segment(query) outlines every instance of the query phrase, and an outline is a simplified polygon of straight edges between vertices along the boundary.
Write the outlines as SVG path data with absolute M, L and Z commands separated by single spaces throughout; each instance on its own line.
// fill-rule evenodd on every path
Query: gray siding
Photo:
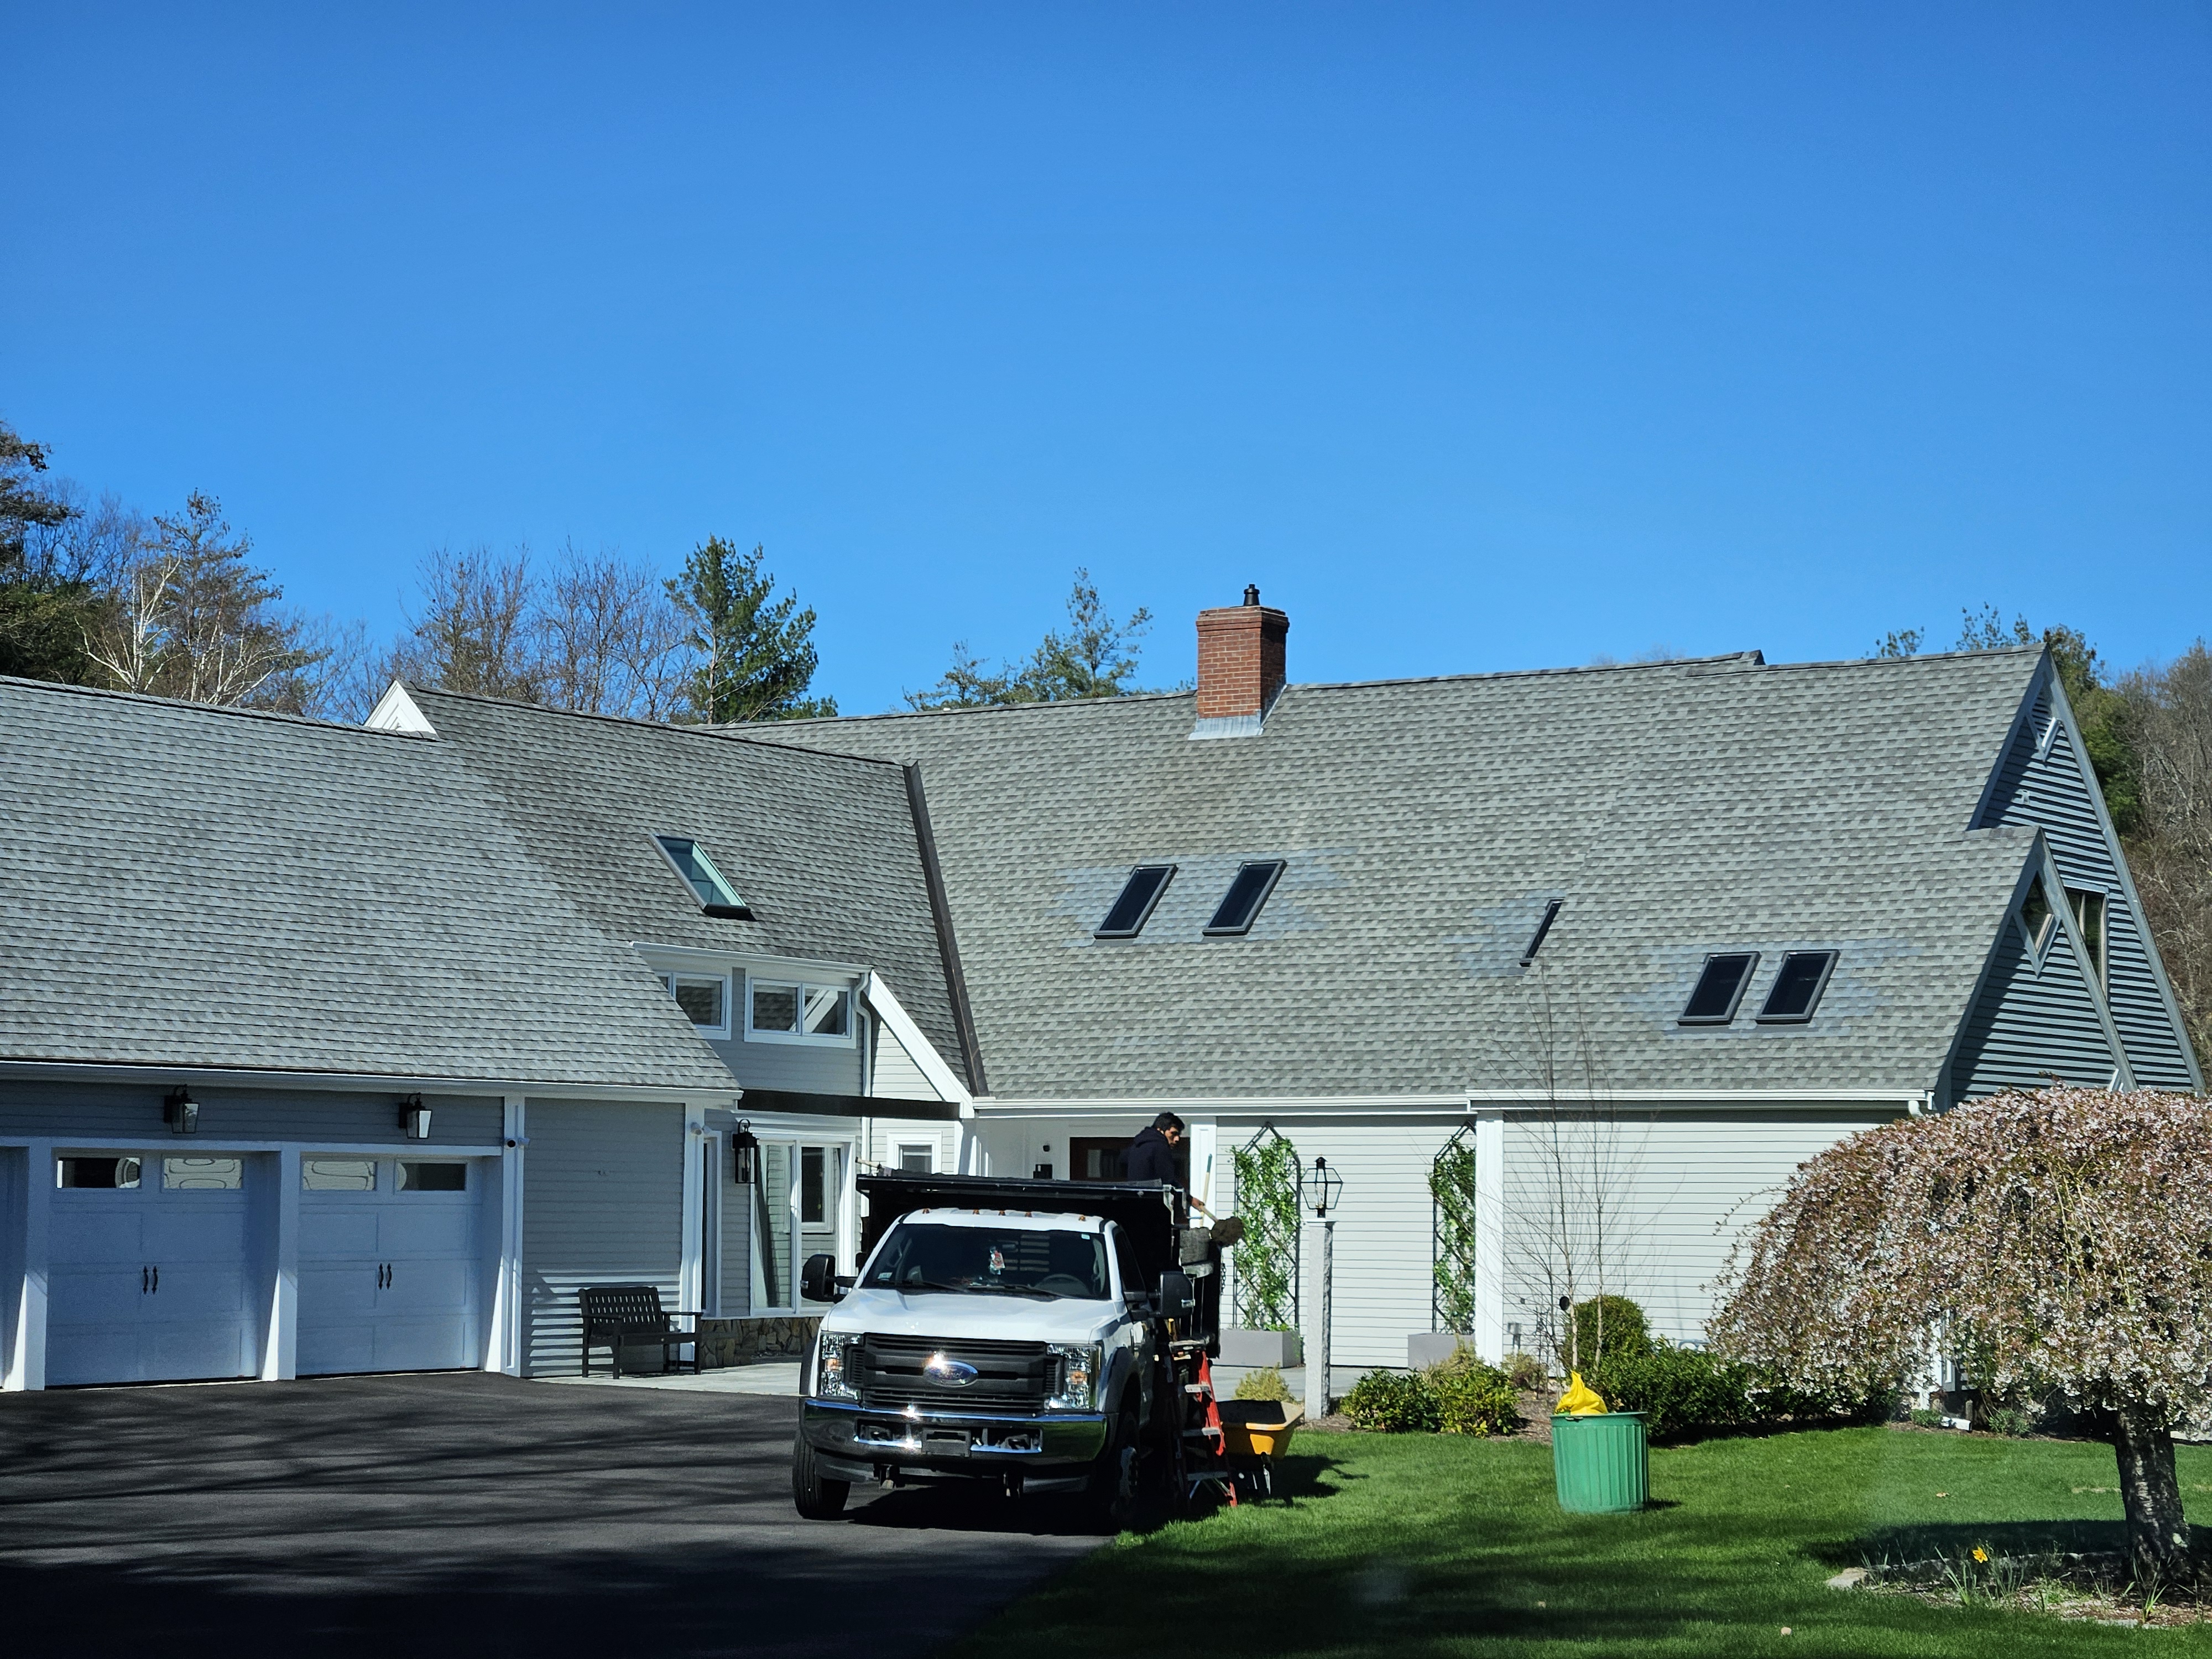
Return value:
M 1736 1239 L 1771 1206 L 1798 1165 L 1855 1131 L 1893 1118 L 1894 1113 L 1871 1109 L 1839 1113 L 1692 1114 L 1618 1113 L 1608 1127 L 1569 1121 L 1559 1139 L 1568 1176 L 1558 1177 L 1550 1127 L 1542 1119 L 1509 1119 L 1504 1134 L 1505 1321 L 1522 1326 L 1523 1347 L 1533 1346 L 1539 1327 L 1557 1322 L 1558 1268 L 1547 1269 L 1547 1218 L 1563 1186 L 1571 1213 L 1588 1215 L 1591 1191 L 1601 1192 L 1613 1224 L 1607 1228 L 1606 1291 L 1629 1296 L 1644 1308 L 1655 1333 L 1675 1340 L 1701 1340 L 1713 1305 L 1713 1286 Z M 1598 1287 L 1586 1272 L 1574 1288 L 1579 1297 L 1595 1294 Z M 1584 1232 L 1582 1248 L 1589 1254 L 1595 1242 Z
M 525 1375 L 573 1374 L 579 1365 L 580 1325 L 577 1292 L 582 1285 L 601 1283 L 647 1283 L 658 1287 L 665 1307 L 677 1309 L 682 1237 L 684 1114 L 681 1105 L 532 1100 L 528 1103 L 523 1250 Z
M 2096 799 L 2093 769 L 2077 754 L 2064 722 L 2058 722 L 2045 747 L 2039 743 L 2055 714 L 2047 690 L 2038 696 L 2031 718 L 2013 741 L 1978 827 L 1997 824 L 2034 825 L 2043 829 L 2063 879 L 2068 884 L 2108 894 L 2107 999 L 2136 1079 L 2142 1086 L 2187 1090 L 2195 1087 L 2182 1038 L 2161 993 L 2140 919 L 2132 912 L 2120 874 L 2118 853 L 2106 834 Z
M 720 1300 L 721 1317 L 742 1317 L 752 1313 L 750 1287 L 755 1220 L 750 1188 L 737 1187 L 725 1180 L 720 1206 Z
M 1988 977 L 1963 1029 L 1950 1073 L 1947 1104 L 2012 1088 L 2032 1089 L 2045 1086 L 2053 1079 L 2076 1085 L 2104 1088 L 2111 1083 L 2117 1063 L 2095 1008 L 2084 968 L 2064 931 L 2055 928 L 2039 970 L 2021 927 L 2008 918 Z
M 899 1040 L 879 1021 L 871 1020 L 868 1030 L 872 1047 L 872 1077 L 870 1092 L 879 1097 L 906 1099 L 938 1100 L 942 1097 Z
M 262 1091 L 193 1086 L 191 1094 L 200 1107 L 198 1134 L 190 1144 L 213 1145 L 227 1138 L 240 1141 L 300 1140 L 344 1144 L 399 1142 L 398 1093 Z M 164 1144 L 171 1138 L 163 1117 L 163 1102 L 173 1082 L 150 1085 L 0 1080 L 0 1136 L 136 1138 Z M 503 1116 L 501 1098 L 424 1094 L 423 1102 L 432 1111 L 430 1145 L 497 1145 L 502 1138 Z

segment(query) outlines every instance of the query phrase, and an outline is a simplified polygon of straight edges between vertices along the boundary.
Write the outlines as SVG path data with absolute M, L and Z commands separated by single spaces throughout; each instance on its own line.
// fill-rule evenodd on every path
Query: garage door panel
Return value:
M 473 1262 L 465 1260 L 402 1260 L 392 1263 L 390 1285 L 381 1298 L 397 1317 L 412 1317 L 428 1313 L 464 1311 L 471 1305 L 477 1274 Z
M 466 1255 L 472 1249 L 474 1216 L 472 1210 L 449 1206 L 428 1212 L 407 1206 L 404 1196 L 395 1212 L 386 1215 L 384 1233 L 385 1253 L 389 1259 L 410 1255 L 459 1256 Z
M 375 1353 L 375 1324 L 365 1316 L 344 1321 L 332 1320 L 311 1326 L 303 1322 L 298 1330 L 295 1367 L 301 1375 L 370 1371 L 379 1368 Z
M 143 1224 L 143 1248 L 152 1261 L 177 1264 L 216 1261 L 236 1262 L 244 1255 L 246 1219 L 242 1204 L 227 1199 L 211 1203 L 207 1195 L 186 1191 L 162 1195 L 169 1201 L 155 1205 Z
M 472 1365 L 475 1360 L 476 1334 L 473 1321 L 444 1317 L 417 1319 L 391 1319 L 380 1322 L 376 1331 L 376 1369 L 395 1370 L 459 1369 Z
M 89 1194 L 57 1193 L 50 1218 L 50 1260 L 55 1263 L 137 1265 L 147 1260 L 141 1226 L 143 1194 L 127 1190 Z
M 379 1217 L 374 1209 L 362 1209 L 356 1201 L 341 1205 L 303 1201 L 301 1221 L 301 1252 L 302 1259 L 344 1256 L 370 1261 L 380 1259 Z M 318 1195 L 307 1193 L 302 1200 L 313 1200 Z
M 47 1334 L 46 1382 L 55 1386 L 137 1380 L 140 1375 L 138 1351 L 139 1334 L 135 1323 L 116 1321 L 87 1323 L 55 1323 L 50 1319 Z

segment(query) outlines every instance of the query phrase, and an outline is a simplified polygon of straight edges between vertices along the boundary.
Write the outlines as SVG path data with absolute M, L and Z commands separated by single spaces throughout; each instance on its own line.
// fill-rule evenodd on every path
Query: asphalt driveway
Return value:
M 789 1399 L 645 1389 L 560 1388 L 481 1375 L 452 1374 L 204 1387 L 86 1390 L 0 1396 L 0 1621 L 10 1654 L 210 1651 L 271 1642 L 306 1653 L 421 1656 L 924 1654 L 1099 1543 L 1065 1503 L 912 1489 L 868 1498 L 837 1522 L 802 1522 L 789 1504 L 787 1465 L 798 1411 Z

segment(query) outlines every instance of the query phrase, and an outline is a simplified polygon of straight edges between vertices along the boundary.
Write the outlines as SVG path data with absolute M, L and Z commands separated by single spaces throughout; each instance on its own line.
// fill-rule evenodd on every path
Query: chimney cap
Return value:
M 1260 591 L 1256 584 L 1248 584 L 1244 591 L 1243 605 L 1249 606 L 1257 606 L 1261 604 Z

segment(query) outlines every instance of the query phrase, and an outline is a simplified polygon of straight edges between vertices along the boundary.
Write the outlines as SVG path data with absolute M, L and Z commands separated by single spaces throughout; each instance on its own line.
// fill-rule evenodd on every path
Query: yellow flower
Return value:
M 1972 1552 L 1972 1557 L 1978 1563 L 1986 1563 L 1989 1559 L 1986 1550 L 1978 1546 Z

